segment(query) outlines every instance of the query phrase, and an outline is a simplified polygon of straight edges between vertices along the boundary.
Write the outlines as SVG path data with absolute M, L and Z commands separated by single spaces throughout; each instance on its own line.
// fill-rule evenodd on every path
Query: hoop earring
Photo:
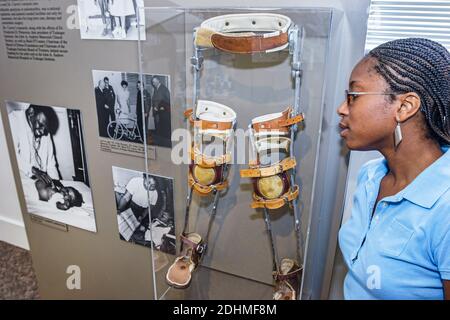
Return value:
M 402 141 L 403 138 L 402 135 L 401 127 L 399 122 L 397 122 L 397 125 L 394 132 L 394 138 L 395 148 L 397 148 Z

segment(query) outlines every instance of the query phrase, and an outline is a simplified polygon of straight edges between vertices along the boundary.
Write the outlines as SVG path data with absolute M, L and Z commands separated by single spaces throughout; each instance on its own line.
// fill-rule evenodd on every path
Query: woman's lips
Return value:
M 346 125 L 342 123 L 339 123 L 339 126 L 341 130 L 340 134 L 342 138 L 343 137 L 344 137 L 345 134 L 349 131 L 349 127 Z

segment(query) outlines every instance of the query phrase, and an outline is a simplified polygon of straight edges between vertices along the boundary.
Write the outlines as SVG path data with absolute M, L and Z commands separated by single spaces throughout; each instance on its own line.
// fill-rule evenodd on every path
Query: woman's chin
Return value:
M 352 151 L 368 151 L 375 150 L 375 149 L 367 145 L 363 145 L 359 143 L 359 144 L 354 141 L 350 141 L 346 140 L 345 142 L 348 149 Z
M 352 151 L 359 151 L 364 147 L 359 144 L 351 139 L 345 139 L 345 138 L 343 139 L 347 148 Z

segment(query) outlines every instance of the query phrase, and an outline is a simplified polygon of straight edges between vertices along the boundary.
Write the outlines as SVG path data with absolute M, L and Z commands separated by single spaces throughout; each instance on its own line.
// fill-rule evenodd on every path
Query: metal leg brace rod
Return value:
M 214 193 L 213 207 L 211 212 L 210 215 L 209 219 L 207 232 L 205 238 L 205 242 L 207 243 L 209 238 L 210 230 L 212 229 L 212 225 L 215 217 L 216 215 L 220 192 L 217 190 L 215 190 Z
M 191 63 L 193 67 L 194 75 L 194 81 L 193 98 L 192 103 L 193 113 L 194 117 L 195 115 L 196 106 L 199 94 L 199 81 L 200 71 L 202 67 L 203 58 L 199 49 L 194 45 L 194 55 L 191 59 Z M 184 225 L 182 233 L 184 234 L 188 231 L 190 206 L 192 201 L 193 189 L 192 187 L 188 187 L 189 189 L 189 193 L 186 202 L 185 218 Z M 180 253 L 183 249 L 183 243 L 181 240 L 180 247 Z M 195 30 L 193 36 L 195 40 Z
M 207 244 L 209 240 L 209 235 L 212 228 L 212 226 L 214 219 L 215 219 L 220 196 L 220 192 L 219 190 L 215 190 L 214 196 L 213 207 L 210 215 L 207 232 L 205 238 L 205 243 Z M 224 182 L 227 176 L 228 172 L 227 173 L 229 166 L 230 165 L 227 164 L 223 165 L 223 169 L 221 183 Z M 207 246 L 206 244 L 205 251 L 207 250 Z
M 292 55 L 292 77 L 294 81 L 294 105 L 293 116 L 300 114 L 300 97 L 302 73 L 301 58 L 303 50 L 304 31 L 303 28 L 299 29 L 296 25 L 293 29 L 290 35 L 290 52 Z M 303 251 L 304 247 L 301 226 L 301 213 L 298 204 L 298 199 L 294 199 L 292 202 L 293 207 L 297 244 L 297 254 L 298 260 L 301 265 L 303 264 Z M 295 133 L 297 130 L 298 126 L 296 125 L 291 128 L 291 148 L 290 152 L 293 157 L 295 157 L 294 150 L 294 143 Z M 296 169 L 295 167 L 291 172 L 291 177 L 292 185 L 295 185 Z
M 267 208 L 263 208 L 264 214 L 264 219 L 271 246 L 272 256 L 273 271 L 278 273 L 279 269 L 278 264 L 279 258 L 274 240 L 272 229 L 271 219 Z
M 194 54 L 191 58 L 191 63 L 193 67 L 194 71 L 193 97 L 192 102 L 193 114 L 195 118 L 196 113 L 196 109 L 199 95 L 200 81 L 200 72 L 203 65 L 203 58 L 202 51 L 195 44 L 195 40 L 196 32 L 195 30 L 193 35 L 194 43 Z M 213 208 L 210 215 L 206 237 L 204 238 L 205 244 L 207 244 L 212 224 L 216 214 L 219 198 L 220 192 L 215 189 L 214 194 Z M 189 221 L 189 214 L 191 202 L 192 202 L 193 188 L 190 188 L 189 194 L 187 199 L 184 228 L 183 233 L 187 232 Z M 222 183 L 226 173 L 227 165 L 223 170 Z M 181 252 L 183 247 L 183 242 L 181 242 L 180 248 Z
M 193 187 L 189 188 L 189 192 L 187 197 L 186 199 L 186 203 L 185 218 L 184 225 L 182 233 L 183 235 L 187 233 L 189 223 L 189 219 L 190 207 L 192 201 Z M 180 241 L 180 252 L 182 252 L 183 248 L 183 241 Z
M 193 114 L 195 117 L 196 113 L 196 108 L 199 95 L 200 79 L 200 72 L 202 68 L 204 59 L 203 56 L 201 49 L 194 45 L 194 54 L 191 58 L 191 64 L 193 67 L 194 74 L 193 93 L 193 98 L 192 102 Z M 194 36 L 195 38 L 195 33 Z

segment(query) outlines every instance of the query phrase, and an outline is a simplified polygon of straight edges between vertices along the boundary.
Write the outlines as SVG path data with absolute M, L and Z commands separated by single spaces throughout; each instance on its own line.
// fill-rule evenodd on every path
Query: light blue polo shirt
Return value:
M 450 280 L 450 154 L 447 147 L 443 147 L 444 154 L 418 176 L 407 187 L 396 194 L 380 200 L 372 218 L 371 216 L 381 181 L 388 171 L 387 162 L 384 158 L 370 161 L 363 166 L 358 177 L 351 217 L 342 227 L 339 233 L 339 244 L 349 270 L 344 282 L 344 295 L 346 299 L 444 299 L 442 279 Z

